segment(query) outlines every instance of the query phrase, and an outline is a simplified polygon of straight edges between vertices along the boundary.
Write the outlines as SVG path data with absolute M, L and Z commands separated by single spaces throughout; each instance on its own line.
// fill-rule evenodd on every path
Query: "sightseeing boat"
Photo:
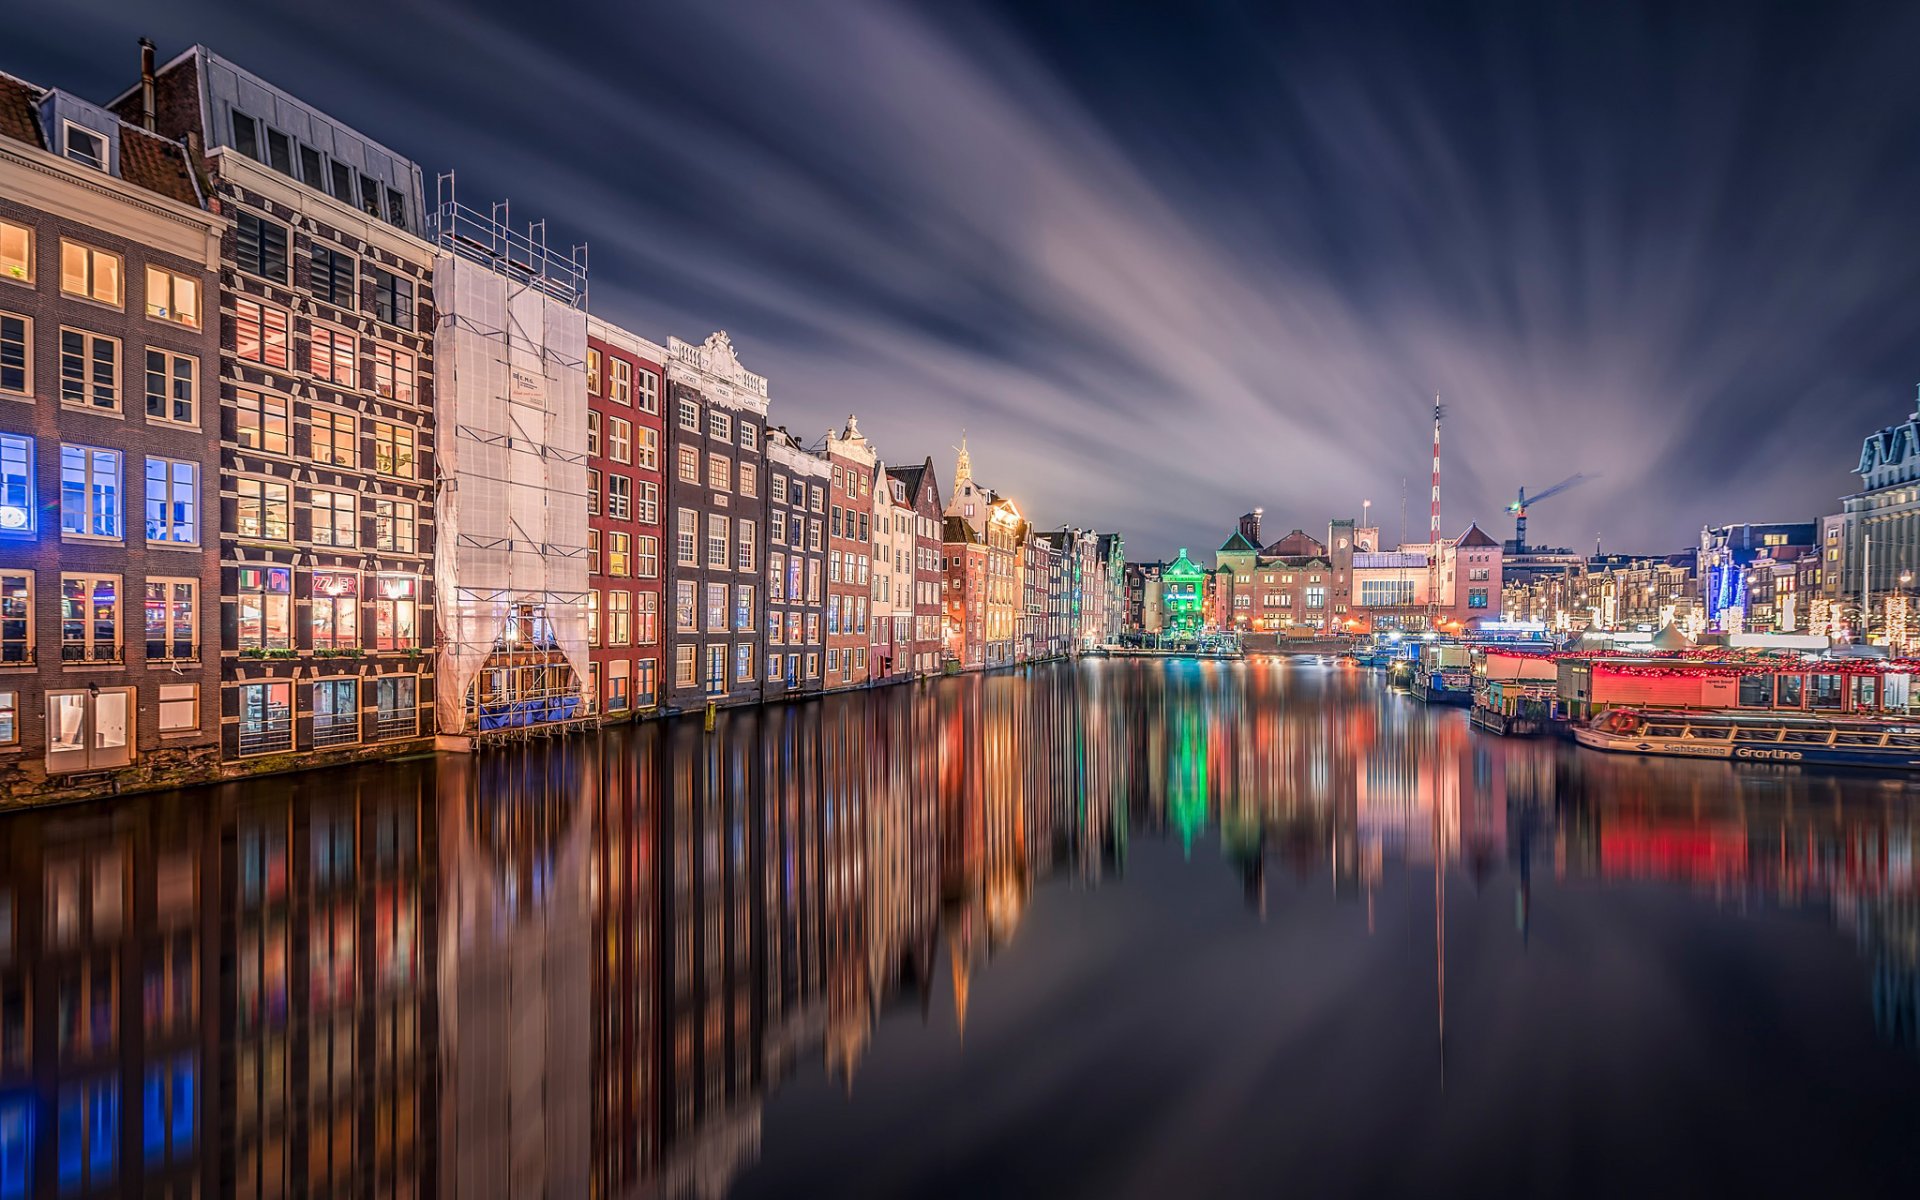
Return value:
M 1857 767 L 1904 771 L 1920 769 L 1920 722 L 1898 719 L 1865 720 L 1762 713 L 1613 709 L 1591 723 L 1573 728 L 1575 740 L 1582 746 L 1613 752 L 1765 763 Z

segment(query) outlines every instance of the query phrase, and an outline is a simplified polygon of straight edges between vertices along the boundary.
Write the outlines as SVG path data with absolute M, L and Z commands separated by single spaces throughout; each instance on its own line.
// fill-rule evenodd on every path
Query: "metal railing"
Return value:
M 360 736 L 358 713 L 326 714 L 315 713 L 313 735 L 313 745 L 318 748 L 350 744 L 359 740 Z
M 290 751 L 293 746 L 293 723 L 291 713 L 289 709 L 281 714 L 272 716 L 251 727 L 243 721 L 238 734 L 238 753 L 243 756 Z
M 417 712 L 413 708 L 403 710 L 380 710 L 375 725 L 375 735 L 377 740 L 394 740 L 416 737 L 418 731 Z

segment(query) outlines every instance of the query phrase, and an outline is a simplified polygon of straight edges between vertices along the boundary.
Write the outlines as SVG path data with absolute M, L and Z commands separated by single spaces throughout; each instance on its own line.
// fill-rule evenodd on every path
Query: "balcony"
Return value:
M 105 645 L 99 644 L 63 643 L 61 650 L 61 661 L 66 664 L 81 665 L 96 665 L 117 664 L 123 661 L 122 649 L 118 644 Z

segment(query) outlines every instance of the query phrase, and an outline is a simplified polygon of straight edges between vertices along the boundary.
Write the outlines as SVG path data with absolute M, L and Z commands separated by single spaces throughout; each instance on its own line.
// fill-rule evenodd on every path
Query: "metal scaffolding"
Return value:
M 490 216 L 459 205 L 451 173 L 441 176 L 432 233 L 443 253 L 435 262 L 435 398 L 438 474 L 436 573 L 439 643 L 437 714 L 440 733 L 470 735 L 571 721 L 586 715 L 588 562 L 586 411 L 586 270 L 584 246 L 563 253 L 547 247 L 539 224 L 520 235 L 508 228 L 506 204 L 495 205 Z

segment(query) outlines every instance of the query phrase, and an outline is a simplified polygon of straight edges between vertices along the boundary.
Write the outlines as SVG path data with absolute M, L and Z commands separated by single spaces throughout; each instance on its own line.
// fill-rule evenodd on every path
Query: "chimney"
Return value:
M 149 132 L 156 130 L 155 80 L 155 43 L 143 36 L 139 41 L 141 60 L 140 82 L 141 126 Z

